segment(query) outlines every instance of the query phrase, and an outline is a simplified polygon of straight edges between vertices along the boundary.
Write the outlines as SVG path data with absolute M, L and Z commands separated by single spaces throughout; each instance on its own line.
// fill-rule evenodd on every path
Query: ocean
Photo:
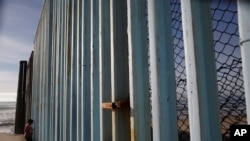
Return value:
M 16 102 L 0 102 L 0 133 L 14 133 L 14 128 L 15 118 Z

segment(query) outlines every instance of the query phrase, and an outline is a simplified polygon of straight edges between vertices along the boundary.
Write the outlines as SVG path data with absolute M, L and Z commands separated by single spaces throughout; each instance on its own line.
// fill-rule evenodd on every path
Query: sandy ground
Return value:
M 239 125 L 246 125 L 247 123 L 247 121 L 246 116 L 233 116 L 231 115 L 224 118 L 221 118 L 221 132 L 223 137 L 223 141 L 229 141 L 229 131 L 230 125 L 234 124 Z M 189 123 L 188 119 L 184 119 L 182 120 L 178 120 L 179 132 L 179 133 L 184 134 L 182 133 L 186 134 L 189 134 Z M 189 136 L 188 139 L 178 140 L 181 141 L 189 141 Z
M 22 135 L 9 134 L 5 133 L 0 133 L 0 141 L 25 141 L 24 136 Z
M 247 124 L 247 120 L 245 116 L 235 116 L 229 115 L 231 116 L 227 116 L 226 118 L 221 119 L 221 125 L 222 133 L 225 133 L 227 130 L 224 129 L 229 129 L 231 124 L 243 125 Z M 182 120 L 178 120 L 178 124 L 180 132 L 181 131 L 190 131 L 188 130 L 187 130 L 189 125 L 189 121 L 188 119 L 184 119 Z

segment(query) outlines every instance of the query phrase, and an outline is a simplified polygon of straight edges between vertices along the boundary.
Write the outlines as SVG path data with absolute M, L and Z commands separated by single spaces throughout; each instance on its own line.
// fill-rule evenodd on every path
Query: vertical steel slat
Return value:
M 46 18 L 44 26 L 45 29 L 44 34 L 44 43 L 42 47 L 42 80 L 42 87 L 41 91 L 42 99 L 42 127 L 43 127 L 41 139 L 43 140 L 47 140 L 47 124 L 48 120 L 47 116 L 47 100 L 48 96 L 47 85 L 47 57 L 47 51 L 48 41 L 49 31 L 48 33 L 49 27 L 48 28 L 50 13 L 50 1 L 48 1 L 48 5 L 47 6 L 48 8 L 46 12 Z
M 42 41 L 40 54 L 42 55 L 38 58 L 40 58 L 40 68 L 43 68 L 43 69 L 41 69 L 40 76 L 40 86 L 39 95 L 40 103 L 39 108 L 40 108 L 39 110 L 41 111 L 39 116 L 42 118 L 38 120 L 40 121 L 38 128 L 39 127 L 41 129 L 39 133 L 37 134 L 39 134 L 39 138 L 37 139 L 42 140 L 44 140 L 44 115 L 45 117 L 44 110 L 44 88 L 45 90 L 44 83 L 44 68 L 45 69 L 44 64 L 44 46 L 46 45 L 44 45 L 46 41 L 45 38 L 46 37 L 45 32 L 47 30 L 45 24 L 46 26 L 46 22 L 47 20 L 48 19 L 44 18 L 42 30 L 43 30 L 42 35 Z M 45 12 L 46 10 L 44 17 L 47 17 L 48 1 L 46 4 L 46 8 Z
M 38 128 L 41 124 L 40 125 L 41 121 L 41 111 L 42 113 L 41 108 L 41 100 L 40 95 L 41 97 L 40 93 L 41 81 L 38 81 L 37 87 L 38 101 L 38 106 L 36 110 L 38 111 L 38 123 L 35 127 L 35 130 L 39 131 L 37 133 L 37 139 L 40 139 L 40 135 L 42 128 L 42 127 L 37 130 L 36 127 L 37 126 Z M 41 48 L 43 40 L 43 31 L 44 33 L 43 29 L 44 31 L 43 26 L 43 22 L 42 20 L 41 29 L 41 34 L 40 32 L 41 36 L 40 43 L 38 49 L 39 47 L 38 52 L 38 68 L 41 68 Z M 38 80 L 41 80 L 41 70 L 38 70 L 39 73 L 37 75 Z M 45 12 L 44 13 L 45 15 Z
M 47 141 L 53 141 L 56 135 L 55 131 L 56 121 L 57 113 L 55 109 L 57 107 L 56 102 L 57 104 L 56 93 L 55 88 L 57 84 L 55 80 L 56 72 L 55 74 L 56 68 L 56 55 L 57 35 L 57 26 L 56 28 L 57 14 L 58 9 L 57 7 L 58 3 L 57 1 L 53 1 L 53 13 L 52 28 L 52 32 L 51 39 L 52 37 L 51 46 L 51 59 L 50 63 L 51 69 L 50 74 L 51 72 L 50 82 L 51 80 L 50 101 L 50 125 L 49 140 Z
M 46 105 L 47 107 L 46 101 L 47 97 L 46 84 L 47 84 L 46 77 L 47 79 L 46 74 L 46 69 L 47 71 L 46 65 L 46 61 L 47 57 L 46 54 L 46 50 L 48 43 L 47 45 L 48 39 L 47 41 L 48 34 L 47 29 L 48 31 L 48 18 L 50 6 L 49 1 L 48 2 L 48 9 L 46 13 L 44 28 L 45 29 L 44 33 L 42 51 L 42 60 L 41 58 L 42 66 L 42 77 L 41 75 L 42 83 L 41 92 L 40 96 L 41 94 L 42 104 L 42 124 L 41 126 L 43 127 L 41 139 L 44 140 L 46 140 L 46 128 L 44 127 L 48 126 L 46 124 L 47 122 L 46 115 L 47 117 L 46 112 Z
M 60 29 L 61 25 L 61 23 L 59 23 L 60 19 L 61 5 L 62 1 L 57 1 L 55 6 L 56 12 L 54 20 L 55 19 L 55 38 L 54 36 L 55 41 L 54 52 L 55 50 L 54 57 L 55 61 L 54 62 L 54 73 L 53 71 L 54 79 L 54 95 L 55 101 L 54 106 L 54 134 L 51 139 L 52 140 L 59 140 L 59 131 L 60 113 L 60 97 L 59 88 L 60 84 L 59 80 L 60 76 L 61 73 L 59 69 L 60 69 L 60 38 L 59 38 L 61 33 Z
M 99 0 L 91 0 L 91 141 L 100 141 L 100 106 L 99 87 Z
M 83 54 L 82 52 L 83 48 L 82 31 L 83 33 L 82 17 L 83 5 L 83 1 L 79 0 L 77 0 L 77 10 L 78 14 L 77 27 L 78 27 L 77 31 L 77 35 L 78 39 L 77 38 L 78 55 L 78 59 L 77 57 L 78 63 L 78 94 L 77 101 L 78 99 L 77 110 L 77 116 L 78 120 L 77 127 L 78 127 L 77 132 L 78 132 L 77 136 L 77 140 L 79 141 L 83 140 L 82 135 L 83 129 L 82 131 L 83 120 L 82 116 L 83 112 L 83 106 L 82 108 L 83 103 L 82 98 L 83 100 L 83 92 L 82 88 L 83 74 L 82 66 L 83 62 Z
M 45 119 L 47 123 L 45 127 L 46 127 L 45 132 L 46 134 L 44 139 L 49 141 L 49 138 L 50 134 L 52 131 L 50 127 L 51 127 L 51 106 L 52 106 L 50 102 L 51 100 L 51 94 L 52 96 L 51 90 L 51 86 L 52 82 L 51 77 L 51 70 L 52 52 L 52 46 L 53 40 L 52 42 L 53 36 L 53 13 L 54 9 L 53 5 L 53 1 L 50 1 L 49 6 L 48 20 L 47 27 L 48 31 L 47 29 L 47 44 L 45 48 L 46 48 L 46 60 L 48 61 L 45 61 L 46 65 L 46 93 L 45 91 L 46 99 L 46 104 L 45 102 L 46 110 L 46 119 Z
M 62 53 L 63 49 L 63 37 L 64 33 L 63 26 L 64 28 L 63 11 L 63 6 L 65 1 L 63 0 L 62 0 L 60 4 L 59 18 L 61 22 L 60 21 L 60 26 L 58 27 L 60 32 L 57 33 L 59 34 L 58 37 L 59 41 L 58 41 L 59 59 L 58 72 L 59 70 L 58 76 L 58 80 L 57 78 L 58 84 L 58 98 L 59 102 L 58 104 L 59 108 L 58 119 L 59 119 L 57 129 L 58 131 L 57 140 L 61 140 L 62 141 L 62 125 L 63 117 L 62 119 L 63 107 L 63 89 L 63 62 L 63 57 Z
M 36 82 L 36 87 L 34 86 L 36 90 L 36 102 L 37 100 L 36 106 L 34 110 L 35 114 L 37 118 L 33 120 L 35 121 L 34 127 L 35 131 L 34 134 L 34 139 L 39 139 L 39 132 L 40 130 L 35 128 L 40 125 L 40 108 L 39 110 L 40 104 L 40 98 L 39 100 L 40 94 L 39 90 L 40 86 L 39 88 L 40 84 L 40 81 L 36 81 L 34 77 L 33 81 Z M 35 64 L 33 69 L 35 73 L 36 72 L 37 72 L 36 77 L 37 80 L 41 80 L 39 79 L 40 77 L 39 70 L 36 69 L 40 67 L 40 57 L 39 57 L 41 53 L 40 52 L 42 36 L 43 29 L 42 26 L 42 20 L 41 20 L 40 21 L 39 28 L 40 28 L 37 34 L 39 35 L 38 38 L 39 36 L 38 44 L 36 48 L 36 51 L 35 51 L 37 55 L 33 57 L 36 57 L 37 59 L 37 67 L 35 67 Z M 45 12 L 44 11 L 44 7 L 41 15 L 41 19 L 42 19 L 43 16 Z M 44 6 L 45 7 L 45 3 Z
M 82 23 L 83 29 L 83 33 L 82 31 L 83 37 L 83 48 L 82 52 L 83 56 L 82 60 L 83 60 L 82 68 L 83 72 L 83 79 L 82 83 L 83 91 L 83 114 L 83 133 L 82 131 L 83 140 L 90 141 L 91 139 L 91 98 L 90 93 L 91 95 L 90 88 L 90 79 L 91 75 L 90 70 L 91 63 L 90 58 L 91 50 L 90 52 L 91 44 L 90 46 L 91 40 L 90 41 L 91 37 L 90 31 L 91 25 L 91 9 L 90 0 L 84 0 L 83 3 L 82 19 L 83 25 Z
M 34 57 L 33 73 L 32 84 L 32 116 L 31 116 L 34 121 L 34 130 L 38 124 L 38 119 L 39 119 L 38 115 L 39 111 L 37 109 L 39 105 L 38 96 L 38 81 L 34 81 L 37 80 L 38 80 L 38 73 L 37 69 L 39 65 L 38 64 L 38 58 L 39 54 L 38 49 L 38 44 L 36 42 L 38 42 L 40 39 L 38 35 L 38 39 L 37 37 L 35 44 Z M 34 136 L 34 140 L 36 139 L 37 141 L 37 136 L 38 130 L 35 130 L 34 133 L 33 138 Z M 39 28 L 38 32 L 40 32 L 40 25 Z
M 191 140 L 194 141 L 221 141 L 221 134 L 219 118 L 218 105 L 218 99 L 217 84 L 215 66 L 214 47 L 213 43 L 212 28 L 210 10 L 210 1 L 188 0 L 182 0 L 181 3 L 183 28 L 184 42 L 185 57 L 187 74 L 187 90 L 189 111 Z
M 37 98 L 38 94 L 37 90 L 38 86 L 37 88 L 38 84 L 37 86 L 38 81 L 34 81 L 39 79 L 37 79 L 38 74 L 37 70 L 38 66 L 38 44 L 40 37 L 40 31 L 41 33 L 40 28 L 41 26 L 39 25 L 37 30 L 37 34 L 34 42 L 34 52 L 33 67 L 32 71 L 33 69 L 32 84 L 32 101 L 31 105 L 32 104 L 31 108 L 32 108 L 31 114 L 31 118 L 34 119 L 34 125 L 33 125 L 35 129 L 35 125 L 36 126 L 38 122 L 37 123 L 38 115 L 37 117 L 38 111 L 36 109 L 38 106 L 38 102 Z M 36 137 L 37 134 L 37 130 L 35 130 L 33 135 L 34 139 L 38 139 Z
M 37 70 L 36 70 L 38 63 L 37 61 L 38 57 L 37 59 L 38 54 L 37 54 L 39 35 L 40 37 L 40 23 L 37 28 L 37 29 L 34 41 L 34 49 L 33 62 L 33 66 L 32 71 L 33 69 L 32 82 L 32 95 L 31 112 L 31 118 L 34 119 L 33 127 L 35 128 L 36 124 L 37 124 L 37 120 L 35 119 L 38 119 L 37 115 L 38 111 L 36 111 L 36 108 L 38 104 L 37 103 L 37 81 L 34 80 L 37 80 Z M 37 131 L 35 130 L 33 133 L 33 138 L 36 139 L 36 135 Z
M 46 45 L 47 41 L 47 33 L 46 31 L 48 30 L 47 27 L 48 22 L 47 24 L 48 18 L 47 20 L 49 9 L 49 0 L 47 3 L 47 7 L 44 26 L 43 41 L 41 57 L 41 63 L 42 67 L 40 68 L 43 68 L 41 74 L 41 88 L 40 92 L 41 98 L 41 105 L 42 111 L 41 109 L 42 113 L 41 114 L 42 118 L 41 123 L 42 130 L 41 137 L 40 135 L 41 140 L 45 140 L 45 134 L 46 130 L 45 128 L 46 122 L 45 118 L 46 119 L 45 102 L 46 98 L 46 78 L 45 74 L 46 76 L 45 69 L 46 71 L 45 61 L 46 57 L 45 56 L 45 52 L 47 44 Z
M 68 17 L 69 7 L 68 9 L 69 4 L 68 0 L 65 0 L 64 6 L 63 17 L 64 17 L 63 24 L 64 22 L 63 31 L 64 29 L 63 38 L 63 50 L 62 54 L 63 58 L 63 63 L 62 61 L 63 66 L 62 71 L 63 69 L 63 78 L 62 76 L 63 82 L 62 90 L 63 96 L 63 101 L 62 106 L 63 104 L 63 110 L 64 112 L 62 112 L 63 116 L 62 127 L 63 128 L 62 135 L 62 141 L 68 141 L 69 134 L 68 134 L 69 132 L 67 128 L 69 128 L 67 123 L 69 123 L 69 121 L 67 121 L 68 109 L 66 108 L 68 107 L 67 102 L 67 96 L 68 90 L 67 92 L 68 87 L 67 82 L 67 63 L 68 63 L 67 58 L 68 54 L 67 50 L 68 44 Z M 65 112 L 66 110 L 67 112 Z
M 78 6 L 77 0 L 72 0 L 71 3 L 71 16 L 70 20 L 71 24 L 70 30 L 71 34 L 69 36 L 71 44 L 70 48 L 71 59 L 71 63 L 70 61 L 71 67 L 71 91 L 71 114 L 70 112 L 71 120 L 71 126 L 70 124 L 71 132 L 70 130 L 71 134 L 70 140 L 72 141 L 76 141 L 77 139 L 77 127 L 78 123 L 77 112 L 78 105 L 77 107 L 78 102 L 77 98 L 79 95 L 79 86 L 78 82 L 79 78 L 79 70 L 78 72 L 79 66 L 79 46 L 78 42 L 79 38 L 77 30 L 78 31 L 79 31 L 78 26 L 78 21 L 79 13 L 77 10 L 77 4 Z
M 42 128 L 40 125 L 41 125 L 41 100 L 40 96 L 41 97 L 40 93 L 41 87 L 40 89 L 41 85 L 41 81 L 37 81 L 38 85 L 37 83 L 37 96 L 38 94 L 37 99 L 38 103 L 37 104 L 37 108 L 35 110 L 39 113 L 37 114 L 38 116 L 37 121 L 38 119 L 38 123 L 39 124 L 35 125 L 34 129 L 35 127 L 35 132 L 36 130 L 38 131 L 36 135 L 37 135 L 37 139 L 40 139 L 41 132 Z M 43 40 L 43 33 L 44 31 L 43 26 L 43 22 L 42 20 L 41 29 L 40 42 L 38 48 L 38 56 L 37 54 L 38 58 L 38 67 L 36 68 L 34 68 L 35 71 L 37 68 L 41 68 L 41 48 Z M 37 70 L 38 74 L 37 75 L 37 79 L 40 80 L 41 80 L 41 75 L 42 71 L 41 70 Z M 41 127 L 41 128 L 36 129 L 36 127 Z M 45 13 L 44 11 L 44 13 L 43 16 Z
M 61 22 L 59 25 L 61 10 L 61 1 L 56 1 L 54 4 L 56 3 L 55 8 L 56 6 L 56 10 L 55 19 L 56 19 L 55 24 L 56 31 L 55 36 L 55 41 L 54 52 L 55 50 L 54 57 L 55 61 L 54 62 L 54 73 L 53 71 L 54 79 L 54 95 L 55 100 L 54 115 L 54 136 L 51 137 L 51 140 L 59 140 L 59 133 L 60 113 L 60 95 L 59 91 L 60 87 L 60 83 L 59 80 L 61 72 L 60 69 L 60 38 L 59 38 L 61 33 L 60 29 L 61 25 Z
M 250 10 L 250 1 L 248 0 L 239 0 L 237 1 L 238 17 L 239 29 L 240 39 L 240 43 L 242 58 L 242 63 L 244 80 L 245 96 L 246 100 L 246 104 L 247 120 L 249 125 L 250 123 L 250 75 L 249 71 L 250 69 L 250 65 L 248 61 L 250 60 L 249 58 L 250 56 L 250 24 L 249 26 L 250 20 L 250 14 L 249 16 Z
M 77 59 L 77 75 L 78 73 L 77 80 L 77 89 L 76 102 L 77 100 L 76 115 L 76 135 L 75 139 L 76 141 L 80 141 L 84 140 L 82 138 L 82 114 L 83 110 L 82 105 L 82 99 L 83 95 L 82 86 L 82 60 L 82 48 L 83 50 L 82 41 L 82 33 L 81 35 L 82 29 L 82 11 L 83 9 L 82 5 L 83 1 L 81 0 L 77 0 L 76 3 L 76 11 L 77 15 L 76 26 L 77 26 L 76 31 L 76 37 L 77 39 L 76 44 L 77 48 L 76 50 L 77 56 L 76 61 Z
M 55 58 L 54 60 L 55 54 L 55 41 L 56 43 L 55 35 L 56 31 L 55 27 L 56 15 L 56 10 L 57 10 L 55 5 L 57 4 L 55 0 L 53 3 L 52 23 L 51 38 L 51 45 L 49 50 L 51 51 L 50 57 L 50 61 L 48 62 L 50 67 L 50 75 L 49 79 L 50 83 L 49 98 L 49 105 L 50 113 L 49 115 L 50 121 L 49 125 L 50 131 L 48 134 L 48 141 L 51 141 L 52 139 L 52 135 L 55 135 L 54 130 L 54 125 L 55 125 L 54 121 L 55 113 L 54 115 L 55 102 L 57 101 L 55 101 L 54 82 L 54 78 Z
M 54 94 L 53 89 L 54 91 L 54 74 L 53 76 L 54 68 L 54 45 L 55 41 L 54 34 L 56 33 L 55 29 L 55 25 L 54 25 L 56 20 L 55 16 L 56 6 L 55 8 L 56 1 L 54 1 L 51 7 L 52 7 L 50 16 L 52 16 L 50 20 L 51 24 L 50 30 L 51 28 L 50 38 L 49 40 L 50 44 L 48 50 L 48 70 L 48 105 L 49 119 L 48 128 L 50 128 L 51 129 L 47 130 L 48 134 L 48 141 L 51 141 L 52 135 L 54 135 L 54 122 L 53 118 L 55 117 L 54 112 L 54 107 L 55 109 L 54 102 L 55 104 Z
M 155 0 L 153 1 L 148 1 L 148 7 L 149 29 L 150 57 L 150 62 L 152 101 L 152 116 L 153 138 L 154 141 L 178 141 L 177 119 L 176 96 L 175 70 L 174 63 L 174 50 L 172 41 L 171 10 L 170 0 Z
M 128 48 L 127 25 L 127 9 L 126 0 L 122 1 L 112 0 L 110 1 L 111 29 L 111 73 L 112 101 L 115 102 L 121 100 L 125 100 L 129 99 L 129 84 L 128 61 Z M 130 107 L 123 107 L 125 108 L 116 109 L 112 111 L 113 140 L 126 141 L 130 140 Z
M 65 129 L 65 117 L 64 115 L 66 114 L 65 103 L 64 97 L 65 93 L 65 80 L 66 82 L 65 75 L 65 44 L 66 36 L 65 32 L 66 24 L 66 1 L 68 0 L 63 0 L 62 2 L 61 9 L 61 13 L 60 17 L 61 25 L 60 32 L 61 30 L 60 39 L 60 74 L 60 79 L 59 77 L 60 83 L 60 87 L 59 91 L 60 95 L 60 123 L 59 121 L 60 126 L 59 127 L 60 131 L 59 140 L 64 141 L 65 141 L 65 133 L 64 135 Z
M 39 72 L 37 78 L 38 76 L 38 80 L 41 80 L 38 84 L 38 106 L 36 110 L 38 111 L 38 122 L 39 122 L 37 126 L 37 127 L 41 127 L 41 128 L 38 128 L 37 138 L 40 139 L 41 133 L 42 128 L 41 126 L 41 120 L 42 118 L 41 113 L 42 111 L 41 106 L 42 108 L 41 101 L 41 91 L 40 93 L 41 87 L 41 83 L 42 79 L 41 79 L 41 75 L 42 71 L 40 70 L 37 71 Z M 41 26 L 41 37 L 39 47 L 38 53 L 39 52 L 38 58 L 39 58 L 38 62 L 39 60 L 38 65 L 39 63 L 38 68 L 42 68 L 41 63 L 41 61 L 42 57 L 41 59 L 42 50 L 43 38 L 44 28 L 42 27 L 44 27 L 43 23 L 44 25 L 44 21 L 43 19 Z M 35 126 L 35 130 L 37 130 L 36 128 Z M 45 16 L 45 13 L 44 14 Z
M 111 101 L 111 74 L 110 61 L 111 63 L 110 56 L 110 6 L 110 1 L 108 0 L 100 0 L 99 3 L 99 23 L 100 21 L 99 28 L 99 51 L 100 79 L 100 103 L 104 102 Z M 100 130 L 101 137 L 100 141 L 108 141 L 112 140 L 112 120 L 111 111 L 110 111 L 102 109 L 100 111 L 101 120 L 100 118 L 100 126 L 101 132 Z
M 40 95 L 39 93 L 41 101 L 40 103 L 41 111 L 40 115 L 41 117 L 40 124 L 41 130 L 39 134 L 40 135 L 39 139 L 42 140 L 44 140 L 44 134 L 45 136 L 44 131 L 45 119 L 44 102 L 44 98 L 45 92 L 44 94 L 45 87 L 44 83 L 45 79 L 44 74 L 45 76 L 44 68 L 45 70 L 44 60 L 45 56 L 44 58 L 44 54 L 46 39 L 46 32 L 44 32 L 48 29 L 46 29 L 46 25 L 47 19 L 44 19 L 43 32 L 43 36 L 41 50 L 41 58 L 40 63 L 41 61 L 41 67 L 39 67 L 44 69 L 41 70 L 40 77 L 41 82 L 40 87 L 40 91 L 39 89 Z M 46 12 L 45 16 L 46 18 L 47 16 L 47 12 Z
M 150 127 L 151 123 L 150 118 L 150 100 L 149 95 L 148 60 L 147 36 L 146 15 L 146 2 L 143 0 L 127 0 L 128 14 L 128 29 L 129 63 L 129 68 L 130 90 L 130 97 L 131 119 L 130 118 L 131 126 L 131 141 L 151 141 L 151 134 Z
M 66 36 L 65 47 L 65 73 L 66 81 L 65 85 L 66 89 L 65 98 L 66 112 L 67 110 L 66 117 L 66 128 L 65 133 L 66 135 L 65 140 L 67 141 L 71 141 L 72 135 L 72 131 L 71 133 L 72 127 L 72 122 L 71 118 L 72 110 L 72 83 L 71 74 L 72 68 L 71 70 L 72 53 L 72 49 L 71 51 L 72 45 L 71 46 L 72 36 L 72 32 L 71 34 L 72 28 L 71 30 L 72 22 L 72 18 L 72 0 L 68 0 L 67 2 L 66 0 L 66 27 L 65 29 L 66 33 L 65 38 Z

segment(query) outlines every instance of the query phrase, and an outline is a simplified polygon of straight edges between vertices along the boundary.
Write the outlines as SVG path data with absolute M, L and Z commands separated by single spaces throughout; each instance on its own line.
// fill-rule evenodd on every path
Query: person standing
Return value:
M 29 119 L 26 124 L 24 130 L 24 136 L 27 141 L 33 141 L 32 137 L 33 133 L 33 126 L 32 128 L 33 120 L 31 119 Z

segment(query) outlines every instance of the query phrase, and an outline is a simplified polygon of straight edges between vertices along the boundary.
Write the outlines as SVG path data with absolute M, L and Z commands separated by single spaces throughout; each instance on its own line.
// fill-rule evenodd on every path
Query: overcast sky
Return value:
M 28 60 L 30 54 L 33 49 L 33 42 L 41 11 L 43 4 L 43 0 L 0 0 L 0 101 L 12 101 L 16 99 L 17 87 L 19 68 L 19 60 Z

